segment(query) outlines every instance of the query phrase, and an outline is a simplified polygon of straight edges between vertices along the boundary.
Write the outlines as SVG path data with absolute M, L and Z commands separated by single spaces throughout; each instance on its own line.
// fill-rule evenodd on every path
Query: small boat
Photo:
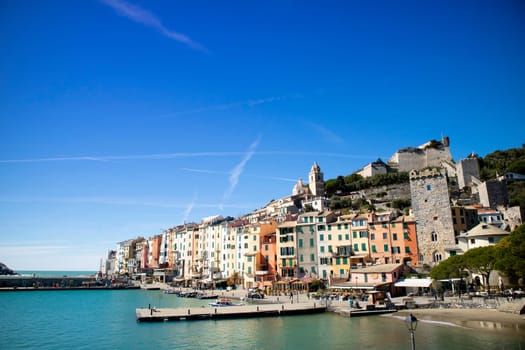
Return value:
M 199 299 L 217 299 L 218 297 L 218 295 L 216 294 L 201 294 L 196 297 Z
M 241 306 L 245 304 L 241 303 L 231 303 L 233 302 L 229 299 L 225 298 L 218 298 L 216 302 L 212 303 L 209 303 L 210 306 L 215 307 L 224 307 L 237 306 Z
M 181 292 L 171 289 L 167 289 L 169 290 L 164 290 L 164 293 L 167 294 L 174 294 L 176 295 L 180 293 Z

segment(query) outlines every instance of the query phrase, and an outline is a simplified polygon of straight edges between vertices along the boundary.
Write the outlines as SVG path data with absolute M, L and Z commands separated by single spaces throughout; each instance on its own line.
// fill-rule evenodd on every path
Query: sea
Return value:
M 410 335 L 402 319 L 391 315 L 348 318 L 332 313 L 311 315 L 222 320 L 180 321 L 153 323 L 136 323 L 135 308 L 152 306 L 161 307 L 207 307 L 209 300 L 183 298 L 153 290 L 56 290 L 58 291 L 0 292 L 0 349 L 216 349 L 390 349 L 410 349 L 411 344 Z M 473 330 L 447 324 L 420 321 L 415 332 L 415 349 L 525 349 L 525 334 L 493 330 Z M 89 275 L 93 272 L 54 271 L 48 275 Z M 41 271 L 28 272 L 42 276 Z

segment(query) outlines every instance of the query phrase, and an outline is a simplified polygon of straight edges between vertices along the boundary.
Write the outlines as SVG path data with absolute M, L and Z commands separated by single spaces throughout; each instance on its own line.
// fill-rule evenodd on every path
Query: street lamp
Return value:
M 410 315 L 407 315 L 405 320 L 408 331 L 409 330 L 411 338 L 411 350 L 415 350 L 415 338 L 414 334 L 417 327 L 418 320 L 417 319 L 413 314 L 408 314 Z

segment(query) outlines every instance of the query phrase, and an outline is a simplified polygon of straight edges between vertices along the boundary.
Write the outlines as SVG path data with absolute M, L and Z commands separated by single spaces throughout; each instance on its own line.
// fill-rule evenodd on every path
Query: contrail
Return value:
M 156 15 L 151 12 L 141 8 L 141 7 L 134 5 L 122 0 L 101 0 L 102 3 L 114 9 L 118 14 L 143 25 L 154 29 L 164 36 L 188 46 L 189 47 L 202 52 L 209 53 L 207 49 L 184 34 L 169 30 Z

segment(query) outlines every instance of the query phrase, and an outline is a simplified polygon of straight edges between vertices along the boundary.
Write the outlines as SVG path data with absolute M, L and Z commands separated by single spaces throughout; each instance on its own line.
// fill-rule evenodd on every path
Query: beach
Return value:
M 485 331 L 495 331 L 499 332 L 520 333 L 525 334 L 525 315 L 502 312 L 495 309 L 441 309 L 420 309 L 400 310 L 394 315 L 397 317 L 405 317 L 410 313 L 417 317 L 419 321 L 442 323 L 472 329 L 477 329 Z

